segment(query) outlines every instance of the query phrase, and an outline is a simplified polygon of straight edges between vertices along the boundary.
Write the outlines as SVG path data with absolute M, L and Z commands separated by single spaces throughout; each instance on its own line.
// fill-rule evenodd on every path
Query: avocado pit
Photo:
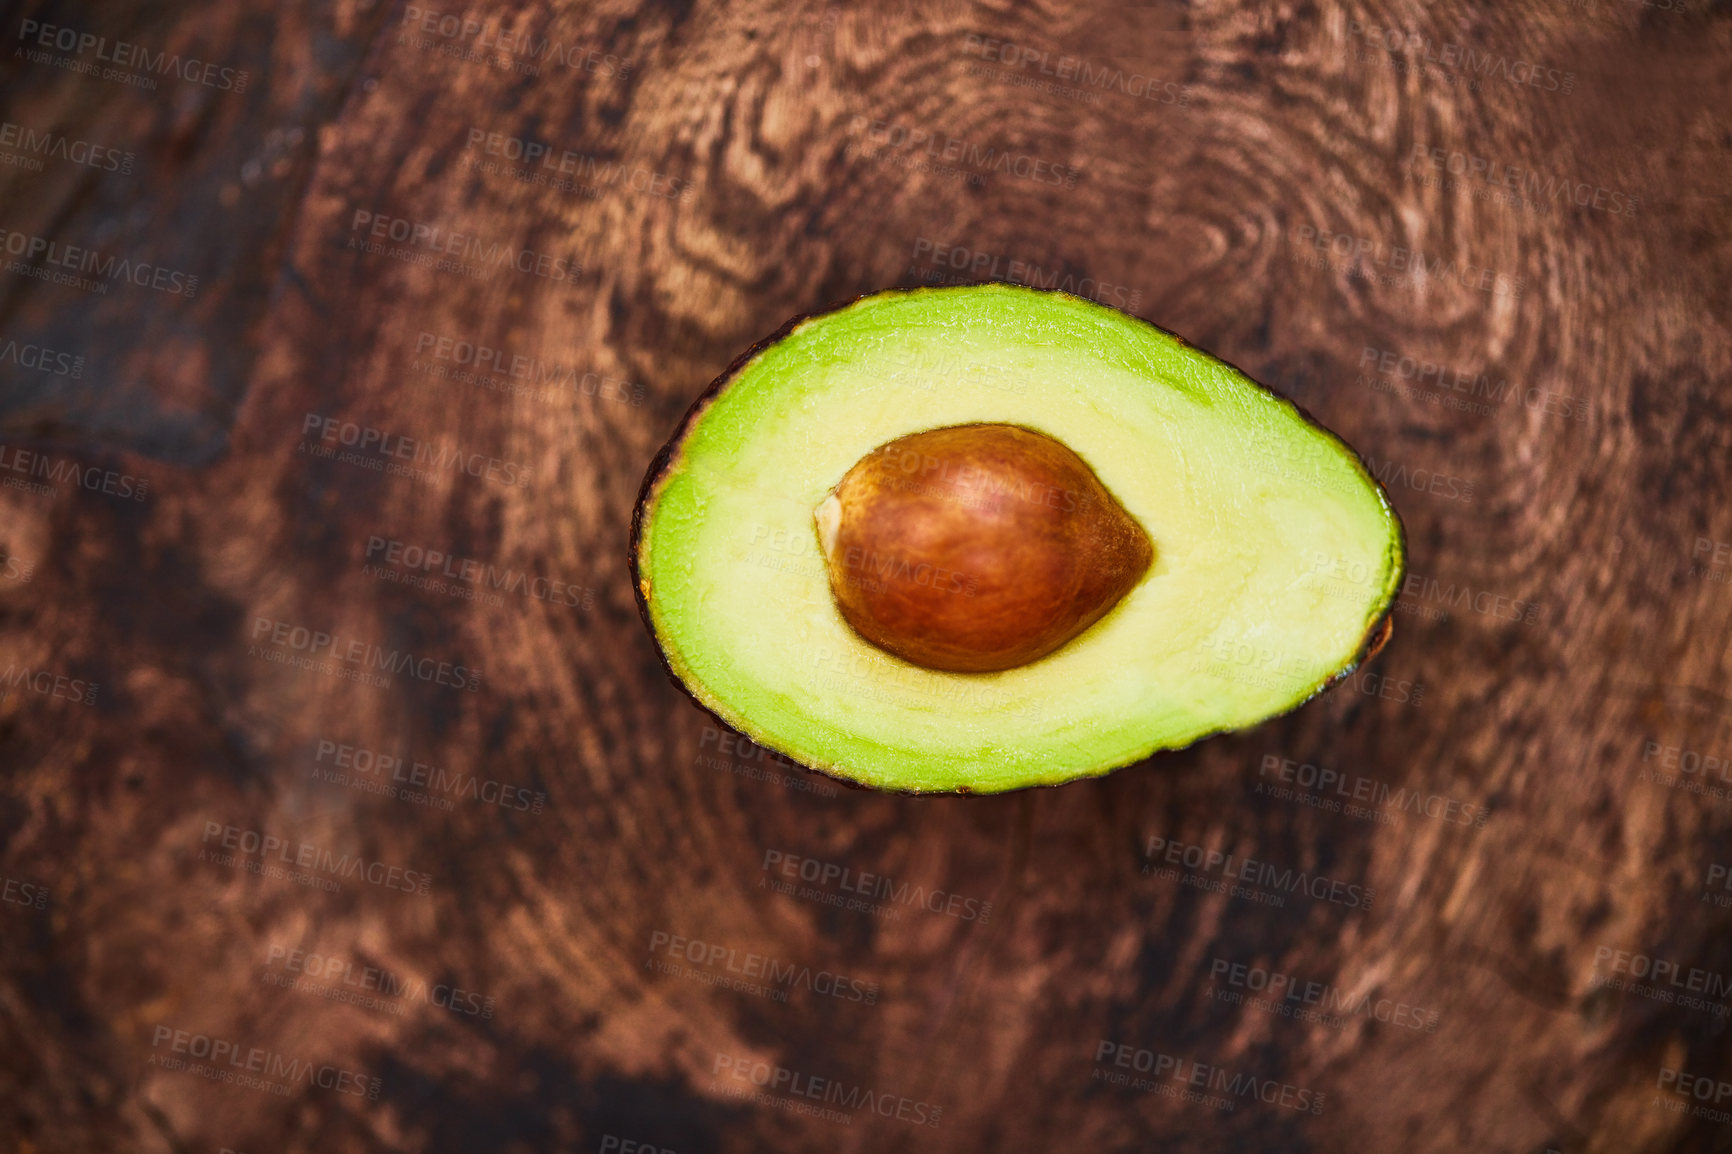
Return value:
M 916 665 L 948 672 L 996 672 L 1028 664 L 1064 646 L 1110 610 L 1145 575 L 1153 561 L 1153 543 L 1080 457 L 1056 439 L 1018 425 L 978 423 L 930 430 L 891 440 L 860 459 L 814 511 L 833 596 L 844 619 L 867 641 Z

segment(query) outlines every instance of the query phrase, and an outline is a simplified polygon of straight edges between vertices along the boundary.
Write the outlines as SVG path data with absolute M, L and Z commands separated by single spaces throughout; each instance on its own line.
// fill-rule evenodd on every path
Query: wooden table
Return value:
M 549 4 L 115 4 L 99 10 L 31 2 L 8 18 L 0 228 L 0 670 L 0 1132 L 5 1150 L 292 1151 L 1645 1151 L 1729 1149 L 1732 1109 L 1729 577 L 1732 572 L 1728 19 L 1702 3 L 1216 7 Z M 624 551 L 644 468 L 704 383 L 783 319 L 882 288 L 985 278 L 1068 288 L 1155 320 L 1295 398 L 1372 460 L 1407 524 L 1412 562 L 1392 644 L 1364 673 L 1286 718 L 1087 783 L 984 799 L 890 797 L 837 788 L 723 734 L 665 678 L 633 602 Z M 1210 849 L 1305 873 L 1305 889 L 1233 893 Z

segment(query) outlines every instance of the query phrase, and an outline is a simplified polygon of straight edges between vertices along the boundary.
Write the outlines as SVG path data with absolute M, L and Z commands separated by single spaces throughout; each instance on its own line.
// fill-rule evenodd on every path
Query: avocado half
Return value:
M 675 682 L 722 722 L 796 762 L 858 785 L 895 791 L 991 793 L 1094 776 L 1292 710 L 1352 671 L 1386 642 L 1405 565 L 1404 530 L 1385 492 L 1351 448 L 1298 407 L 1227 364 L 1146 321 L 1069 294 L 996 283 L 871 294 L 827 313 L 798 317 L 734 361 L 698 399 L 648 469 L 633 516 L 630 562 L 640 611 Z M 839 611 L 814 512 L 856 463 L 885 443 L 922 431 L 994 422 L 1040 432 L 1075 452 L 1154 544 L 1153 565 L 1105 614 L 1056 651 L 1016 668 L 984 673 L 947 672 L 910 663 L 865 640 Z

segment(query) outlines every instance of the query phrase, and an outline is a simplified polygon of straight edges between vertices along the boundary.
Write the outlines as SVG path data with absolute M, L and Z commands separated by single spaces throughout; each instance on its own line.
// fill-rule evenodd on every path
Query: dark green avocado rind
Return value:
M 731 719 L 704 702 L 672 666 L 650 609 L 651 581 L 641 570 L 641 550 L 644 532 L 661 484 L 678 464 L 686 437 L 704 413 L 755 359 L 810 320 L 841 312 L 873 297 L 930 295 L 997 283 L 986 281 L 963 286 L 927 287 L 859 295 L 831 308 L 797 315 L 737 356 L 694 400 L 671 435 L 649 463 L 634 506 L 627 559 L 639 613 L 656 645 L 657 655 L 668 678 L 704 712 L 724 726 L 783 756 L 791 763 L 854 788 L 875 792 L 917 795 L 975 793 L 964 785 L 953 790 L 927 790 L 867 784 L 846 775 L 839 767 L 818 764 L 778 744 L 773 738 L 753 732 L 749 718 Z M 1055 290 L 1022 290 L 1067 298 L 1123 315 L 1234 371 L 1239 377 L 1293 411 L 1306 425 L 1332 443 L 1353 466 L 1382 503 L 1397 531 L 1390 547 L 1391 593 L 1364 633 L 1353 657 L 1314 689 L 1279 712 L 1267 715 L 1248 727 L 1226 727 L 1201 734 L 1179 746 L 1157 745 L 1139 755 L 1084 772 L 1060 782 L 1034 782 L 997 793 L 1041 786 L 1050 788 L 1106 775 L 1164 753 L 1177 753 L 1220 734 L 1239 732 L 1292 713 L 1358 671 L 1386 645 L 1393 632 L 1395 604 L 1407 569 L 1406 528 L 1383 486 L 1367 466 L 1362 456 L 1303 406 L 1258 381 L 1234 364 L 1200 349 L 1181 336 L 1144 319 L 1097 302 Z

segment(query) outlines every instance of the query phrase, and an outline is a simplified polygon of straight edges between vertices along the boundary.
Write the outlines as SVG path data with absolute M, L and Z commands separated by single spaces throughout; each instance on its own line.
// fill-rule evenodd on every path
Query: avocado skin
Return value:
M 881 295 L 916 295 L 998 283 L 987 279 L 963 285 L 888 290 L 859 294 L 829 307 L 795 315 L 769 335 L 754 343 L 722 370 L 694 400 L 671 435 L 650 462 L 636 500 L 631 521 L 627 559 L 635 601 L 666 676 L 692 703 L 726 729 L 741 732 L 699 699 L 672 668 L 655 628 L 639 564 L 640 545 L 655 486 L 673 464 L 693 423 L 749 362 L 808 320 L 842 310 L 868 298 Z M 1356 451 L 1303 406 L 1263 384 L 1237 366 L 1205 350 L 1196 351 L 1230 367 L 1255 386 L 1295 410 L 1307 424 L 1331 440 L 1356 463 L 1392 513 L 1397 529 L 1396 585 L 1405 577 L 1408 551 L 1406 529 L 1385 488 Z M 1383 650 L 1393 636 L 1396 597 L 1365 632 L 1353 658 L 1312 693 L 1281 712 L 1262 719 L 1260 725 L 1291 714 L 1346 679 Z M 864 792 L 916 796 L 973 795 L 966 786 L 951 790 L 928 790 L 875 787 L 806 763 L 800 757 L 773 746 L 763 746 L 809 772 Z M 1159 755 L 1183 752 L 1211 738 L 1239 730 L 1219 729 L 1201 735 L 1187 745 L 1165 749 L 1062 782 L 1024 786 L 1017 789 L 1055 788 L 1098 778 Z M 1018 286 L 1030 291 L 1082 300 L 1094 306 L 1108 308 L 1159 331 L 1188 348 L 1198 348 L 1179 334 L 1112 306 L 1064 292 Z M 757 738 L 741 733 L 755 744 L 762 744 Z

